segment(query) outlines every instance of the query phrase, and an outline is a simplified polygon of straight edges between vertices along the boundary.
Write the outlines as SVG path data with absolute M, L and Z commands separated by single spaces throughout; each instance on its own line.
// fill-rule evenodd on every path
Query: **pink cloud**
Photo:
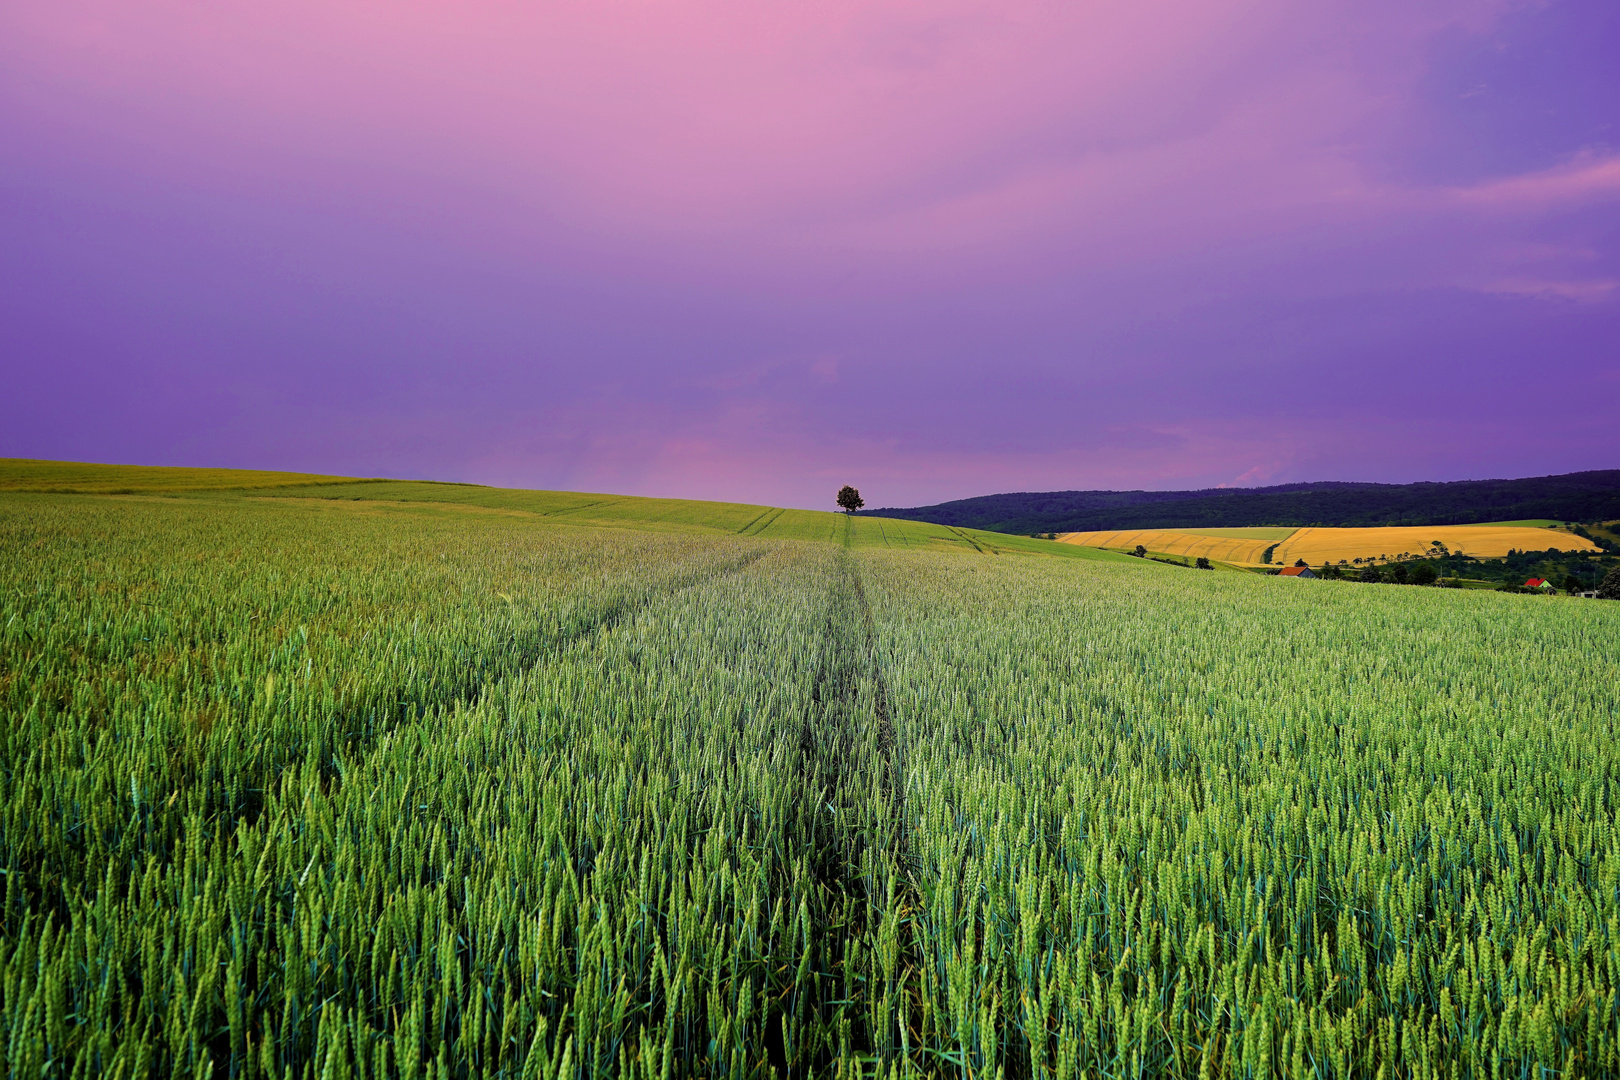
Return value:
M 1485 291 L 1511 295 L 1592 302 L 1606 300 L 1614 296 L 1620 288 L 1620 280 L 1610 279 L 1579 281 L 1538 280 L 1518 278 L 1493 281 L 1484 286 Z
M 71 0 L 0 16 L 14 44 L 6 58 L 45 82 L 151 120 L 140 136 L 155 153 L 190 156 L 200 176 L 341 184 L 346 174 L 389 191 L 439 179 L 485 192 L 485 212 L 520 233 L 549 218 L 594 230 L 725 242 L 729 234 L 765 234 L 790 243 L 865 233 L 877 248 L 935 235 L 942 244 L 1011 239 L 1046 225 L 1054 209 L 1073 229 L 1191 198 L 1199 210 L 1251 207 L 1262 196 L 1299 206 L 1338 197 L 1359 184 L 1342 151 L 1355 126 L 1386 105 L 1364 74 L 1368 53 L 1415 70 L 1414 44 L 1475 5 L 1382 19 L 1374 36 L 1356 6 L 1304 8 L 1277 0 L 1150 0 L 1132 5 L 857 2 L 754 4 L 723 0 L 676 5 L 646 0 L 564 5 L 317 2 L 140 5 Z
M 1541 210 L 1554 206 L 1590 200 L 1620 198 L 1620 154 L 1604 155 L 1586 153 L 1559 167 L 1516 176 L 1505 177 L 1454 191 L 1454 197 L 1464 204 L 1495 209 Z

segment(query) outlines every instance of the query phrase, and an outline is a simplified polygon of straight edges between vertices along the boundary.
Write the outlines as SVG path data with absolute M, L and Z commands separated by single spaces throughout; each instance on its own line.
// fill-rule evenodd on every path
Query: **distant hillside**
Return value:
M 849 546 L 963 552 L 978 555 L 1033 555 L 1135 564 L 1131 557 L 1099 549 L 950 527 L 918 520 L 854 519 L 842 513 L 769 507 L 760 505 L 570 492 L 495 488 L 471 484 L 348 478 L 296 473 L 63 462 L 0 458 L 0 509 L 34 505 L 40 496 L 89 497 L 158 496 L 195 501 L 217 500 L 221 505 L 246 499 L 268 506 L 277 500 L 324 512 L 453 515 L 501 515 L 539 525 L 746 536 L 776 540 L 826 541 Z
M 1523 479 L 1394 484 L 1339 482 L 1299 483 L 1260 488 L 1177 491 L 1072 491 L 989 495 L 910 509 L 884 508 L 864 512 L 870 515 L 1019 534 L 1157 528 L 1227 528 L 1261 526 L 1382 526 L 1462 524 L 1539 518 L 1578 522 L 1620 519 L 1620 470 L 1602 470 Z
M 372 481 L 347 477 L 277 471 L 105 464 L 45 460 L 0 458 L 0 491 L 95 494 L 124 494 L 191 491 L 269 489 L 319 484 L 360 484 Z

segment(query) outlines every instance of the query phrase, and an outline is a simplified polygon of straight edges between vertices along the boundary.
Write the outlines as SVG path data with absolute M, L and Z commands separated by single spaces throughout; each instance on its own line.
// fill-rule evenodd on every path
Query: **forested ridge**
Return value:
M 1536 518 L 1588 522 L 1620 519 L 1620 470 L 1599 470 L 1524 479 L 1387 484 L 1327 481 L 1262 487 L 1176 491 L 1076 491 L 1007 493 L 970 498 L 921 507 L 872 509 L 865 514 L 1014 533 L 1032 533 L 1150 528 L 1224 528 L 1258 526 L 1330 526 L 1447 525 Z

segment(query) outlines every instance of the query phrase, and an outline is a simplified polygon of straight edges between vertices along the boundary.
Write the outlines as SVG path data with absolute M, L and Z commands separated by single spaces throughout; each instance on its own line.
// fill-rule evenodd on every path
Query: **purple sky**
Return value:
M 1468 478 L 1620 467 L 1620 10 L 1613 0 L 1426 2 L 806 0 L 537 2 L 51 0 L 0 5 L 0 456 L 281 468 L 830 507 L 837 485 L 855 482 L 873 505 L 908 505 L 1005 490 Z

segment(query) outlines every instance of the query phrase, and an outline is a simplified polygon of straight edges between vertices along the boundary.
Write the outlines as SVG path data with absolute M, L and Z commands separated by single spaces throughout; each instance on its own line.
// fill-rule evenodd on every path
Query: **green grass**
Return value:
M 1284 582 L 1245 573 L 1185 573 L 1133 558 L 998 558 L 977 534 L 893 531 L 881 520 L 653 500 L 584 506 L 591 496 L 369 483 L 352 493 L 0 494 L 0 1038 L 10 1076 L 239 1078 L 825 1077 L 1537 1077 L 1620 1073 L 1620 783 L 1620 603 L 1533 603 L 1493 592 Z
M 1550 519 L 1521 519 L 1517 520 L 1475 523 L 1481 527 L 1489 526 L 1500 527 L 1551 528 L 1563 525 L 1562 521 Z
M 786 509 L 747 504 L 495 488 L 471 485 L 407 481 L 371 481 L 360 487 L 350 484 L 300 486 L 259 493 L 253 497 L 352 503 L 354 509 L 375 512 L 404 511 L 428 513 L 495 511 L 528 516 L 545 523 L 589 527 L 612 527 L 655 532 L 686 531 L 779 539 L 822 541 L 857 547 L 880 546 L 908 549 L 956 550 L 978 554 L 1038 555 L 1117 562 L 1118 555 L 1043 540 L 897 519 L 857 517 L 831 512 Z
M 263 494 L 264 498 L 332 501 L 357 504 L 357 509 L 489 510 L 525 515 L 547 524 L 733 535 L 763 538 L 818 541 L 858 547 L 883 546 L 907 549 L 930 548 L 988 554 L 1037 554 L 1066 558 L 1099 558 L 1098 554 L 1055 542 L 904 520 L 852 516 L 831 512 L 776 508 L 759 505 L 495 488 L 397 481 L 371 483 L 362 488 L 347 486 L 295 488 Z
M 0 491 L 19 491 L 70 493 L 163 492 L 275 488 L 327 483 L 361 484 L 365 481 L 348 478 L 286 472 L 174 467 L 127 466 L 25 459 L 0 459 Z
M 504 513 L 543 523 L 669 533 L 673 531 L 829 542 L 846 546 L 949 550 L 995 555 L 1012 554 L 1113 561 L 1119 556 L 1031 538 L 896 519 L 854 518 L 840 513 L 777 508 L 749 504 L 514 489 L 423 481 L 359 480 L 290 473 L 99 465 L 0 458 L 0 492 L 124 494 L 219 499 L 234 495 L 343 504 L 355 512 L 453 516 L 484 512 Z

